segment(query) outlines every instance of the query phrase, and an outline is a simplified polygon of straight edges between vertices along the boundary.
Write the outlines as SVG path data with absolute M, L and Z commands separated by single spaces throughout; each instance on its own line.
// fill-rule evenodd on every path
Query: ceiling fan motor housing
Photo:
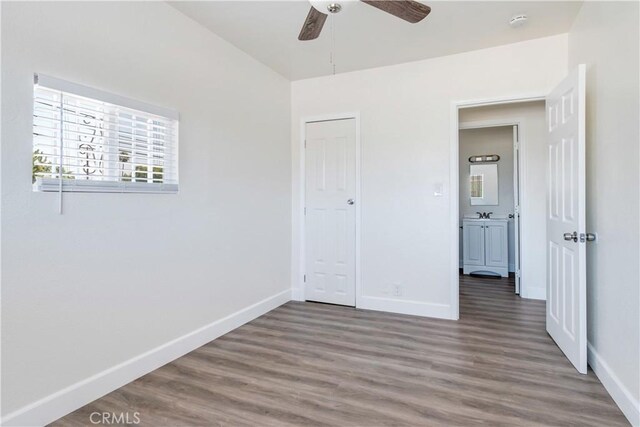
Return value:
M 336 13 L 340 12 L 343 8 L 344 4 L 348 2 L 348 0 L 345 2 L 338 2 L 334 0 L 309 0 L 312 6 L 318 11 L 325 14 L 330 13 Z

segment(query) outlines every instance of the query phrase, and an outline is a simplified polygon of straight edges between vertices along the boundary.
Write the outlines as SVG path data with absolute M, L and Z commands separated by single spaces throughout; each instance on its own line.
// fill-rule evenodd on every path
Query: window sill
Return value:
M 62 192 L 109 193 L 166 193 L 170 194 L 178 192 L 178 184 L 155 183 L 135 182 L 103 181 L 79 180 L 70 180 L 64 179 L 62 182 Z M 60 192 L 60 180 L 53 178 L 38 178 L 33 185 L 33 192 Z

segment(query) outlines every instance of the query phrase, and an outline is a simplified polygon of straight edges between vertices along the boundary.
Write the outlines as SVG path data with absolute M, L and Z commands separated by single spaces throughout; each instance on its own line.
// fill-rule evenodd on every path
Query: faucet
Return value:
M 478 218 L 481 219 L 490 219 L 490 216 L 494 213 L 492 212 L 488 212 L 490 213 L 484 212 L 475 212 L 478 214 Z

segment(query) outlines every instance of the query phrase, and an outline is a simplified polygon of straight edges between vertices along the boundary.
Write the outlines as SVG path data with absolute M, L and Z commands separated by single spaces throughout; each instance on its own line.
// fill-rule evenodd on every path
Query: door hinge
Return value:
M 514 212 L 517 214 L 521 213 L 520 212 L 520 206 L 518 205 L 517 204 L 514 208 Z
M 303 282 L 307 283 L 306 282 L 306 275 L 307 274 L 303 275 Z
M 307 142 L 305 138 L 304 145 L 305 150 L 307 146 Z
M 304 207 L 304 214 L 306 217 L 306 207 Z

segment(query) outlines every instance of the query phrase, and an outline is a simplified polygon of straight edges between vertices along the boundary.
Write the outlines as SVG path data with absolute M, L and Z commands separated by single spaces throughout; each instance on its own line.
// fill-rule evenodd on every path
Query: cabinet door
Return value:
M 477 265 L 481 266 L 485 265 L 485 257 L 484 250 L 485 244 L 484 223 L 480 222 L 465 222 L 463 226 L 463 261 L 465 265 Z
M 508 255 L 507 222 L 495 222 L 487 221 L 485 224 L 485 256 L 486 266 L 497 267 L 508 267 Z

